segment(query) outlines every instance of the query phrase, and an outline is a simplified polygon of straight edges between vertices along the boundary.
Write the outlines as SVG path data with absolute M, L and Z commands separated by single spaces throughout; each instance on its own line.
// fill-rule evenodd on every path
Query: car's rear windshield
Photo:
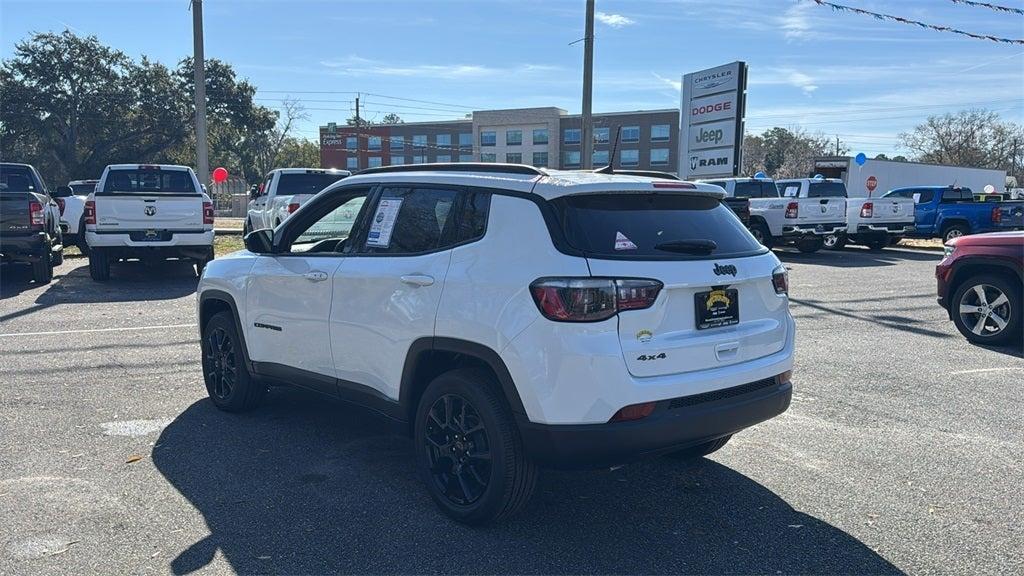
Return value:
M 808 196 L 810 198 L 838 197 L 847 198 L 847 190 L 845 186 L 842 182 L 810 182 Z
M 280 176 L 280 180 L 277 187 L 277 195 L 316 194 L 331 184 L 345 177 L 343 174 L 331 173 L 285 173 Z
M 30 168 L 26 166 L 8 165 L 2 165 L 0 168 L 0 191 L 23 192 L 42 192 L 37 188 L 37 184 Z
M 94 183 L 82 184 L 74 184 L 70 185 L 75 195 L 87 195 L 94 192 L 96 185 L 95 181 Z
M 191 175 L 187 170 L 133 169 L 112 169 L 107 174 L 102 193 L 107 194 L 199 194 Z
M 693 195 L 612 193 L 606 194 L 564 196 L 553 201 L 568 244 L 592 257 L 619 259 L 661 259 L 684 260 L 743 256 L 761 253 L 765 250 L 750 234 L 734 212 L 714 198 Z

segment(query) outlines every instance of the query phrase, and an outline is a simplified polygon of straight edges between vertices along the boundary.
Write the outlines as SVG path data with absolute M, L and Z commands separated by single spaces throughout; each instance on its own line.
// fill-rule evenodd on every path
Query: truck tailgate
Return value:
M 131 230 L 203 230 L 203 197 L 199 195 L 168 195 L 107 194 L 95 196 L 97 224 L 96 231 Z
M 20 235 L 34 232 L 30 224 L 29 203 L 37 198 L 33 195 L 28 193 L 6 192 L 0 194 L 0 234 L 7 235 Z
M 846 199 L 839 197 L 828 197 L 824 198 L 809 198 L 791 199 L 799 204 L 797 222 L 801 224 L 834 223 L 846 221 Z

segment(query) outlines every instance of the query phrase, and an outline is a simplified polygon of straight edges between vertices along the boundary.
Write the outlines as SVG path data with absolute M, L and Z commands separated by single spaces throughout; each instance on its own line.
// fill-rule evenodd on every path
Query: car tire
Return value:
M 958 288 L 950 301 L 950 311 L 955 325 L 964 337 L 974 344 L 997 345 L 1019 340 L 1022 335 L 1022 297 L 1020 285 L 997 275 L 978 275 L 966 279 Z M 983 322 L 980 313 L 966 310 L 995 304 L 1000 301 L 1004 303 L 992 307 Z M 979 288 L 985 293 L 985 302 L 980 301 Z M 999 322 L 1006 322 L 1000 329 Z M 998 319 L 991 318 L 994 314 Z
M 970 230 L 968 226 L 963 224 L 953 224 L 943 229 L 942 238 L 944 244 L 955 238 L 969 234 Z
M 249 373 L 242 346 L 244 346 L 238 334 L 233 315 L 225 310 L 216 314 L 208 320 L 203 330 L 201 343 L 203 376 L 206 389 L 211 400 L 218 409 L 228 412 L 243 412 L 253 409 L 261 403 L 265 396 L 268 387 Z
M 32 262 L 32 278 L 35 283 L 43 285 L 48 284 L 53 280 L 53 261 L 49 243 L 45 245 L 46 253 L 36 261 Z
M 242 233 L 243 237 L 249 234 L 252 230 L 251 224 L 249 218 L 246 218 L 243 224 L 243 226 Z
M 772 244 L 772 237 L 770 231 L 764 222 L 755 222 L 748 229 L 757 241 L 766 247 L 771 248 Z
M 95 281 L 101 282 L 109 280 L 110 274 L 110 260 L 108 255 L 105 250 L 99 249 L 92 249 L 89 254 L 89 269 L 90 277 Z
M 841 250 L 847 245 L 847 237 L 844 233 L 828 234 L 822 240 L 822 247 L 828 250 Z
M 809 237 L 804 237 L 797 241 L 796 246 L 799 251 L 803 253 L 813 253 L 819 251 L 823 245 L 823 239 L 815 236 L 811 236 Z
M 676 460 L 690 460 L 706 456 L 724 447 L 733 435 L 729 435 L 724 437 L 701 444 L 666 454 L 665 457 Z
M 203 258 L 195 260 L 195 268 L 197 276 L 201 277 L 205 268 L 208 263 L 214 259 L 215 255 L 212 247 L 211 247 L 207 256 Z
M 421 476 L 432 499 L 446 515 L 463 524 L 478 525 L 506 519 L 522 509 L 528 501 L 535 487 L 538 470 L 536 464 L 527 458 L 522 441 L 511 411 L 498 383 L 489 372 L 478 369 L 457 369 L 438 376 L 428 386 L 419 402 L 414 423 L 416 459 Z
M 62 265 L 64 261 L 64 257 L 63 234 L 58 232 L 57 239 L 57 243 L 61 246 L 59 250 L 55 252 L 51 250 L 51 256 L 54 267 Z
M 89 248 L 85 237 L 86 231 L 85 219 L 83 214 L 80 220 L 78 231 L 79 231 L 76 237 L 76 245 L 81 253 L 84 255 L 89 255 Z

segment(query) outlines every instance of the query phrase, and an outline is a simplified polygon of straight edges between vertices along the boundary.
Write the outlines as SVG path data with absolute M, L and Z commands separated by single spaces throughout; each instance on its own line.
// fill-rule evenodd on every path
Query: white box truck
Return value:
M 863 165 L 858 165 L 853 157 L 835 156 L 814 159 L 815 173 L 825 177 L 842 179 L 846 185 L 850 198 L 871 197 L 880 197 L 892 189 L 921 186 L 951 186 L 970 189 L 976 194 L 984 193 L 986 185 L 991 185 L 998 194 L 1004 192 L 1006 185 L 1006 172 L 1002 170 L 975 168 L 886 160 L 867 159 Z

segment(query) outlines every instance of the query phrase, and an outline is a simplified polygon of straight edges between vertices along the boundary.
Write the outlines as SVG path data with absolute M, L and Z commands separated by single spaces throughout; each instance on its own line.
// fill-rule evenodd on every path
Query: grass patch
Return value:
M 216 258 L 236 251 L 244 249 L 244 243 L 241 235 L 216 235 L 214 242 L 214 249 Z

